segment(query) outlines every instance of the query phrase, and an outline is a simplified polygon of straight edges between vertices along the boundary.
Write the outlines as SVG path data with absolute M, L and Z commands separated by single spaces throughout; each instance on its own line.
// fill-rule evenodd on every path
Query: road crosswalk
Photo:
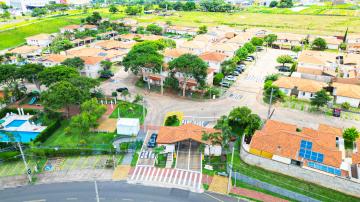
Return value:
M 243 96 L 239 94 L 232 93 L 228 96 L 231 98 L 238 100 L 240 100 Z
M 250 81 L 253 81 L 257 83 L 264 83 L 265 78 L 266 77 L 262 76 L 251 75 L 250 74 L 248 75 L 243 79 Z
M 182 122 L 183 126 L 185 124 L 192 123 L 190 124 L 198 125 L 204 127 L 210 122 L 206 121 L 194 120 L 189 120 L 186 119 L 182 120 Z
M 178 188 L 200 193 L 204 191 L 201 189 L 202 176 L 201 172 L 196 171 L 179 169 L 165 168 L 158 168 L 151 166 L 147 166 L 137 165 L 132 175 L 128 179 L 128 183 L 140 183 L 146 185 L 166 187 L 174 188 Z

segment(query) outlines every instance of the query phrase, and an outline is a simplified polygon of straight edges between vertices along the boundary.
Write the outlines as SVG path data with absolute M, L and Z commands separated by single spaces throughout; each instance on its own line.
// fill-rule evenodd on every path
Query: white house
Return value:
M 214 72 L 218 73 L 221 72 L 221 63 L 225 61 L 228 57 L 228 56 L 222 53 L 216 52 L 205 52 L 198 56 L 207 63 L 209 67 L 210 68 L 214 70 Z
M 54 40 L 55 36 L 50 34 L 40 34 L 32 36 L 26 38 L 26 43 L 31 46 L 36 46 L 45 47 L 49 46 L 52 42 Z
M 335 96 L 335 101 L 337 104 L 341 104 L 346 102 L 350 104 L 353 107 L 360 107 L 360 87 L 359 85 L 349 84 L 337 83 L 333 83 L 332 86 L 334 87 L 333 92 L 334 98 Z
M 62 34 L 66 32 L 74 33 L 74 32 L 78 31 L 82 32 L 88 29 L 89 30 L 97 30 L 97 26 L 95 25 L 70 25 L 60 28 L 60 31 Z
M 317 92 L 321 90 L 328 85 L 326 83 L 313 80 L 306 79 L 294 77 L 280 77 L 278 80 L 273 83 L 273 85 L 277 86 L 282 92 L 288 96 L 294 95 L 301 99 L 309 100 L 309 99 L 314 97 L 316 92 Z
M 117 122 L 117 134 L 122 135 L 130 135 L 128 136 L 136 135 L 139 133 L 140 129 L 140 122 L 138 118 L 119 118 Z
M 211 128 L 207 128 L 192 124 L 187 124 L 175 127 L 171 126 L 161 126 L 158 132 L 158 136 L 156 141 L 159 146 L 165 146 L 165 153 L 175 153 L 175 146 L 181 142 L 182 145 L 187 144 L 191 144 L 191 142 L 195 142 L 199 144 L 205 144 L 205 155 L 209 155 L 209 151 L 211 155 L 220 156 L 222 149 L 221 145 L 215 145 L 210 142 L 212 141 L 203 141 L 202 137 L 204 133 L 210 134 L 213 133 L 221 133 L 221 131 Z
M 179 35 L 183 35 L 187 34 L 188 35 L 195 36 L 197 34 L 197 30 L 199 29 L 192 27 L 175 26 L 170 26 L 166 28 L 165 32 L 170 33 L 178 34 Z
M 16 55 L 19 56 L 21 56 L 23 58 L 33 58 L 41 55 L 42 49 L 42 47 L 37 46 L 33 46 L 25 45 L 13 49 L 8 52 Z
M 208 47 L 208 51 L 213 52 L 211 51 L 227 55 L 229 57 L 233 57 L 240 46 L 235 44 L 227 43 L 213 43 Z

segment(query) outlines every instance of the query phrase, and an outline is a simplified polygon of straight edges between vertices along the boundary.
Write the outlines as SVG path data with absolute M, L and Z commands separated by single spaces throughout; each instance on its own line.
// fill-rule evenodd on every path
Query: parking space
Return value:
M 97 155 L 93 156 L 80 156 L 74 157 L 60 158 L 56 158 L 48 159 L 48 160 L 45 165 L 45 171 L 55 171 L 66 170 L 87 169 L 91 169 L 98 168 L 96 169 L 104 168 L 107 160 L 112 158 L 111 156 L 105 155 Z

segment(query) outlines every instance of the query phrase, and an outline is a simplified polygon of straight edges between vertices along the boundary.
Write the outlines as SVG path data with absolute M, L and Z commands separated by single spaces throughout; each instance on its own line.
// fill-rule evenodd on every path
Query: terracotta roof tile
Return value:
M 221 131 L 215 129 L 202 127 L 192 124 L 186 124 L 177 127 L 165 126 L 160 127 L 160 129 L 158 133 L 157 142 L 159 144 L 171 144 L 182 141 L 190 139 L 201 143 L 206 143 L 206 142 L 202 140 L 202 135 L 205 133 L 216 133 Z
M 339 96 L 354 98 L 360 99 L 360 85 L 350 84 L 337 83 L 333 83 L 332 86 L 334 86 L 336 89 L 336 95 Z
M 294 77 L 280 77 L 278 80 L 273 83 L 274 85 L 279 87 L 280 88 L 292 89 L 296 87 L 297 87 L 298 90 L 306 92 L 310 92 L 314 93 L 319 91 L 325 87 L 327 86 L 327 84 L 323 82 L 312 80 Z
M 226 60 L 227 59 L 227 55 L 221 53 L 215 52 L 205 52 L 198 56 L 205 61 L 211 61 L 222 62 Z

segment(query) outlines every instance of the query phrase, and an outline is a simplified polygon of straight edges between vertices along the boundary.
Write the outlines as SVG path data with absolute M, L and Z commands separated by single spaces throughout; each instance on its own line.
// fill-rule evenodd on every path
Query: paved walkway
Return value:
M 172 188 L 176 188 L 188 190 L 195 192 L 203 192 L 201 185 L 202 179 L 202 175 L 200 172 L 188 170 L 176 169 L 162 168 L 158 168 L 150 166 L 140 166 L 138 165 L 132 173 L 131 177 L 129 177 L 128 182 L 131 183 L 140 183 L 145 185 L 165 187 Z
M 133 158 L 134 153 L 126 153 L 122 160 L 121 164 L 124 165 L 130 165 Z
M 234 187 L 234 188 L 231 189 L 231 193 L 236 194 L 242 196 L 248 197 L 259 200 L 266 202 L 284 202 L 288 201 L 286 200 L 269 195 L 259 192 L 247 189 Z
M 131 168 L 129 165 L 120 165 L 116 167 L 114 171 L 112 176 L 112 180 L 115 181 L 126 180 L 128 178 L 129 172 Z
M 208 190 L 212 192 L 214 192 L 222 194 L 227 194 L 228 181 L 228 177 L 221 176 L 215 175 L 214 175 L 212 179 L 212 181 L 210 185 Z

